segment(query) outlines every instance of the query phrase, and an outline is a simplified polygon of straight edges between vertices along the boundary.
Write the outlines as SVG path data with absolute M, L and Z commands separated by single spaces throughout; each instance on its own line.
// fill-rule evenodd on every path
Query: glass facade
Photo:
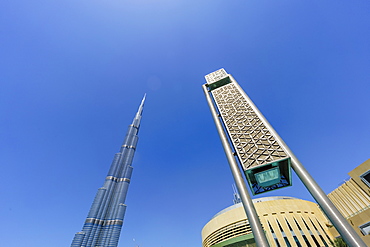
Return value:
M 138 140 L 138 134 L 145 97 L 144 97 L 137 113 L 132 123 L 128 128 L 126 136 L 119 152 L 115 154 L 109 171 L 105 179 L 103 187 L 99 189 L 96 195 L 84 224 L 81 232 L 76 233 L 71 245 L 71 247 L 91 247 L 102 246 L 117 247 L 123 223 L 126 208 L 125 201 L 133 170 L 132 163 Z

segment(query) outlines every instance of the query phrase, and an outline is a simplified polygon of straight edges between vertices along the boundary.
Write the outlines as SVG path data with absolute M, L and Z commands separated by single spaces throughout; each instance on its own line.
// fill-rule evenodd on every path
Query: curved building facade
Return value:
M 330 241 L 333 237 L 329 232 L 327 227 L 328 221 L 317 205 L 312 202 L 291 197 L 278 196 L 280 197 L 267 197 L 253 200 L 256 209 L 270 245 L 278 247 L 293 246 L 303 247 L 330 246 Z M 231 206 L 221 211 L 212 218 L 204 227 L 202 231 L 202 247 L 256 247 L 251 229 L 242 204 L 238 203 Z

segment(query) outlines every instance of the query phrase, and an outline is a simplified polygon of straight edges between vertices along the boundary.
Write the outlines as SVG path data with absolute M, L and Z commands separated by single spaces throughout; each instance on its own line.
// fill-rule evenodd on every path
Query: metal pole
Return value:
M 203 89 L 205 95 L 210 109 L 218 132 L 226 155 L 238 190 L 240 194 L 243 205 L 250 225 L 252 230 L 257 247 L 269 247 L 269 244 L 265 235 L 263 229 L 249 193 L 239 167 L 235 159 L 234 155 L 223 127 L 211 98 L 208 92 L 206 85 L 202 85 Z
M 355 231 L 352 227 L 341 214 L 308 172 L 301 163 L 282 139 L 254 104 L 248 96 L 236 82 L 236 85 L 248 100 L 255 112 L 261 120 L 274 136 L 284 150 L 291 158 L 292 167 L 307 189 L 322 209 L 325 214 L 335 227 L 342 237 L 347 244 L 352 247 L 367 247 L 367 246 L 360 237 Z M 233 81 L 236 81 L 231 77 Z

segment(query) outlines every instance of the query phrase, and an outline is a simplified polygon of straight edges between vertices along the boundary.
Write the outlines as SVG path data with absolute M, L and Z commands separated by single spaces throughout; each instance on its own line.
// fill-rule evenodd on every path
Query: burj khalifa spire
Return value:
M 131 125 L 129 125 L 127 133 L 119 152 L 115 154 L 113 161 L 104 183 L 103 187 L 99 188 L 85 222 L 82 231 L 75 234 L 71 247 L 117 247 L 126 209 L 125 201 L 129 186 L 133 168 L 132 163 L 138 139 L 138 134 L 145 98 L 145 94 Z

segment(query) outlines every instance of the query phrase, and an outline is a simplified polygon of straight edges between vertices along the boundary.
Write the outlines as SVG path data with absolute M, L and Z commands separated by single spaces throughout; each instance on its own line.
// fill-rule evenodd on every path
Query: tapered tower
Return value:
M 132 123 L 129 127 L 124 141 L 118 153 L 116 153 L 105 181 L 103 187 L 99 188 L 85 222 L 82 231 L 75 234 L 71 247 L 117 247 L 126 208 L 125 201 L 133 169 L 132 163 L 138 139 L 138 133 L 145 99 L 145 95 Z
M 365 247 L 366 245 L 330 200 L 278 134 L 233 77 L 224 70 L 220 69 L 205 76 L 207 83 L 202 86 L 220 137 L 246 213 L 258 247 L 265 247 L 269 246 L 257 214 L 247 189 L 240 170 L 241 167 L 251 190 L 254 195 L 285 187 L 291 185 L 291 168 L 292 168 L 331 222 L 336 228 L 348 245 L 352 247 Z

